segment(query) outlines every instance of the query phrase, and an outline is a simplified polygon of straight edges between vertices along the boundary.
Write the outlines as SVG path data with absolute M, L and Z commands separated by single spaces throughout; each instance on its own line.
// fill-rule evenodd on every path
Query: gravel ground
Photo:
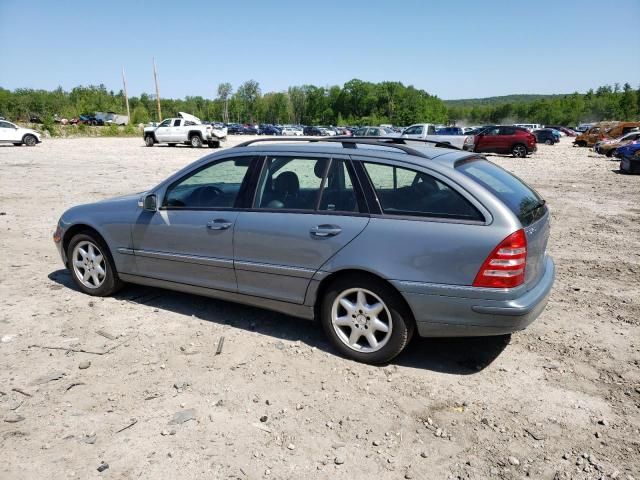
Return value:
M 0 402 L 0 478 L 131 478 L 346 479 L 369 478 L 640 478 L 640 176 L 618 175 L 617 164 L 588 150 L 572 148 L 568 139 L 553 147 L 541 145 L 537 154 L 525 160 L 493 155 L 491 159 L 530 182 L 548 201 L 554 218 L 549 249 L 558 264 L 557 281 L 547 309 L 529 329 L 508 338 L 414 340 L 401 356 L 384 368 L 357 364 L 337 356 L 316 325 L 275 313 L 165 290 L 130 286 L 113 298 L 96 299 L 77 292 L 58 258 L 51 236 L 59 215 L 68 207 L 146 188 L 209 151 L 180 147 L 144 148 L 139 138 L 48 140 L 35 148 L 0 147 Z M 215 355 L 220 337 L 225 337 L 222 354 Z

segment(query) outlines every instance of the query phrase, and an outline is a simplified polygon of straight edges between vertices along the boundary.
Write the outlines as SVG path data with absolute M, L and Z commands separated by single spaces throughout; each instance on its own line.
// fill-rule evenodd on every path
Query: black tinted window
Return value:
M 501 127 L 500 130 L 500 135 L 514 135 L 516 132 L 516 128 L 512 127 Z
M 428 174 L 394 166 L 369 163 L 363 163 L 374 187 L 383 212 L 387 214 L 472 220 L 482 220 L 483 218 L 476 208 L 461 195 L 448 186 Z
M 456 169 L 474 180 L 483 186 L 504 203 L 520 220 L 524 227 L 529 225 L 543 216 L 546 211 L 543 200 L 536 192 L 518 178 L 491 162 L 481 159 L 472 159 L 469 161 L 465 161 L 456 165 Z
M 246 158 L 226 159 L 204 167 L 172 184 L 167 190 L 163 206 L 175 208 L 233 208 L 241 186 L 247 173 L 251 158 Z

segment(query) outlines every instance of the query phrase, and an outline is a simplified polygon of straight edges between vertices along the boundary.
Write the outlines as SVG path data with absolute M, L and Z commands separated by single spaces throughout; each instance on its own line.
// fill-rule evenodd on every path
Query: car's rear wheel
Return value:
M 321 309 L 321 322 L 326 333 L 333 345 L 344 355 L 360 362 L 375 364 L 388 362 L 400 353 L 408 343 L 413 333 L 414 325 L 410 313 L 398 293 L 383 282 L 364 277 L 350 276 L 339 279 L 329 286 L 322 300 Z
M 202 147 L 202 139 L 198 136 L 200 135 L 193 135 L 190 139 L 190 143 L 191 147 L 195 148 L 199 148 Z
M 68 266 L 74 281 L 80 290 L 90 295 L 97 296 L 108 296 L 118 290 L 121 286 L 113 261 L 106 245 L 99 239 L 88 233 L 81 233 L 74 236 L 69 243 L 67 251 Z
M 154 143 L 154 139 L 151 135 L 147 135 L 146 137 L 145 135 L 145 145 L 148 147 L 153 147 L 155 142 Z
M 552 141 L 554 140 L 549 139 L 545 140 L 545 144 L 548 145 L 552 145 L 556 142 Z
M 527 156 L 527 149 L 525 145 L 519 144 L 517 144 L 512 147 L 512 155 L 517 158 L 523 158 Z
M 27 146 L 31 147 L 36 145 L 37 143 L 37 138 L 33 135 L 25 135 L 25 136 L 23 139 L 23 143 Z

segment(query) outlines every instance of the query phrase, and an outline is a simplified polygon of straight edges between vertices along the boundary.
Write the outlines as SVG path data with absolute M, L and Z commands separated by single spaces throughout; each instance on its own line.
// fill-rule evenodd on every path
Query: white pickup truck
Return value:
M 474 135 L 440 135 L 436 134 L 436 126 L 432 124 L 428 124 L 415 124 L 408 127 L 402 133 L 402 138 L 411 138 L 431 141 L 451 145 L 463 150 L 473 151 L 474 145 Z
M 188 144 L 195 148 L 202 147 L 205 142 L 211 147 L 216 148 L 220 147 L 220 142 L 226 140 L 227 134 L 227 127 L 217 128 L 212 125 L 202 123 L 197 117 L 183 112 L 178 112 L 178 118 L 171 118 L 163 120 L 158 126 L 145 127 L 143 135 L 146 146 L 151 147 L 159 143 L 166 143 L 170 146 L 174 146 L 178 144 Z

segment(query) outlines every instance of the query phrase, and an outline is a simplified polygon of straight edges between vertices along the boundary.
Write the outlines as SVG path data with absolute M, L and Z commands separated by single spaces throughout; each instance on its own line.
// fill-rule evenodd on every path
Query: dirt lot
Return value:
M 567 139 L 524 160 L 495 156 L 491 158 L 533 184 L 549 202 L 554 217 L 549 249 L 559 267 L 556 285 L 546 312 L 527 330 L 509 339 L 414 340 L 405 353 L 384 368 L 361 365 L 337 356 L 315 324 L 260 310 L 162 290 L 130 286 L 113 298 L 96 299 L 77 292 L 50 239 L 59 215 L 68 207 L 146 188 L 209 151 L 186 148 L 143 148 L 141 138 L 91 139 L 50 140 L 34 148 L 0 147 L 0 473 L 2 479 L 80 478 L 157 479 L 196 478 L 350 479 L 363 478 L 640 478 L 640 176 L 619 175 L 617 164 L 586 149 L 573 149 Z M 220 337 L 225 336 L 222 354 L 215 355 Z M 169 424 L 179 411 L 183 416 L 177 423 Z M 102 461 L 110 467 L 98 473 Z

